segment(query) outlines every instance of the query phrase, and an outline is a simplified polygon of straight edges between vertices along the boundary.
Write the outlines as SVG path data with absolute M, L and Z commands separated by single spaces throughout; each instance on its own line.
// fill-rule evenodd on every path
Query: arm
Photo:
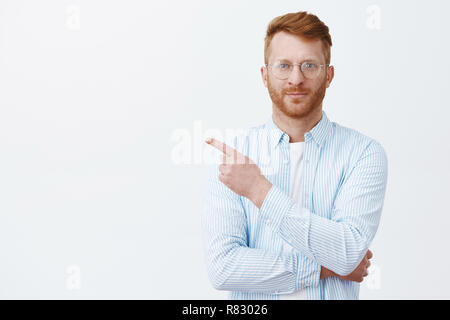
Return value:
M 299 253 L 284 254 L 266 250 L 248 247 L 247 231 L 248 229 L 246 215 L 240 197 L 219 181 L 217 166 L 212 166 L 207 178 L 205 206 L 202 219 L 203 239 L 207 269 L 209 278 L 215 288 L 221 290 L 273 293 L 291 293 L 308 286 L 318 286 L 321 269 L 320 265 L 309 259 L 300 259 Z
M 384 198 L 387 178 L 387 159 L 383 148 L 376 142 L 372 142 L 365 151 L 344 181 L 342 186 L 336 198 L 331 220 L 319 216 L 301 207 L 275 186 L 271 186 L 260 207 L 260 218 L 271 226 L 286 241 L 293 247 L 323 266 L 342 276 L 350 274 L 360 263 L 365 255 L 378 227 Z M 258 201 L 254 202 L 258 206 Z
M 368 269 L 371 265 L 370 260 L 373 256 L 373 253 L 369 250 L 368 250 L 365 256 L 356 269 L 350 274 L 346 276 L 342 276 L 337 274 L 330 270 L 322 266 L 320 277 L 321 280 L 326 278 L 329 277 L 336 277 L 342 280 L 358 282 L 361 283 L 364 279 L 364 277 L 368 276 L 369 272 Z

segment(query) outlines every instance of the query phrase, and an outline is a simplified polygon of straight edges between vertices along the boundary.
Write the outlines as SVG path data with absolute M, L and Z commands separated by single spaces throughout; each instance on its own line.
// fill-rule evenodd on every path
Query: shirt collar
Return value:
M 311 138 L 319 147 L 323 147 L 325 143 L 332 128 L 332 125 L 325 112 L 322 109 L 322 115 L 321 119 L 310 131 L 305 133 L 305 141 L 309 141 Z M 271 146 L 273 148 L 277 147 L 280 141 L 289 142 L 289 136 L 276 125 L 271 114 L 266 124 L 266 129 L 267 127 Z

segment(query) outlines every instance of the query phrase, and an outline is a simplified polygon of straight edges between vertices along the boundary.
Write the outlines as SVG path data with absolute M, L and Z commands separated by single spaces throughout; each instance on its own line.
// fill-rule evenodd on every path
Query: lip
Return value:
M 288 93 L 286 94 L 292 97 L 302 97 L 308 95 L 305 93 Z

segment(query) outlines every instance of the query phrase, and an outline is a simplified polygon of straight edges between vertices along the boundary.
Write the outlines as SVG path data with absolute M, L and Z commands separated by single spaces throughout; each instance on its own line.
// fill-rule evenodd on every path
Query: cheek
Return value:
M 309 92 L 313 94 L 317 93 L 322 87 L 324 83 L 321 79 L 320 81 L 316 81 L 310 84 L 310 86 L 308 88 Z
M 328 81 L 326 73 L 323 78 L 317 83 L 317 89 L 324 87 L 328 86 L 327 85 L 327 81 Z
M 283 90 L 283 84 L 276 81 L 270 81 L 269 83 L 268 81 L 268 86 L 272 92 L 280 96 L 282 94 Z

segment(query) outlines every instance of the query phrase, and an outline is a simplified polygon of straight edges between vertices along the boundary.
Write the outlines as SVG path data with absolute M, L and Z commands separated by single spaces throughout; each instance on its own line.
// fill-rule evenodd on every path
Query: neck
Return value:
M 306 141 L 304 139 L 304 134 L 309 131 L 321 120 L 322 114 L 322 105 L 315 110 L 306 116 L 299 118 L 293 118 L 288 116 L 283 113 L 275 106 L 272 107 L 273 111 L 272 118 L 275 124 L 290 137 L 290 143 Z

